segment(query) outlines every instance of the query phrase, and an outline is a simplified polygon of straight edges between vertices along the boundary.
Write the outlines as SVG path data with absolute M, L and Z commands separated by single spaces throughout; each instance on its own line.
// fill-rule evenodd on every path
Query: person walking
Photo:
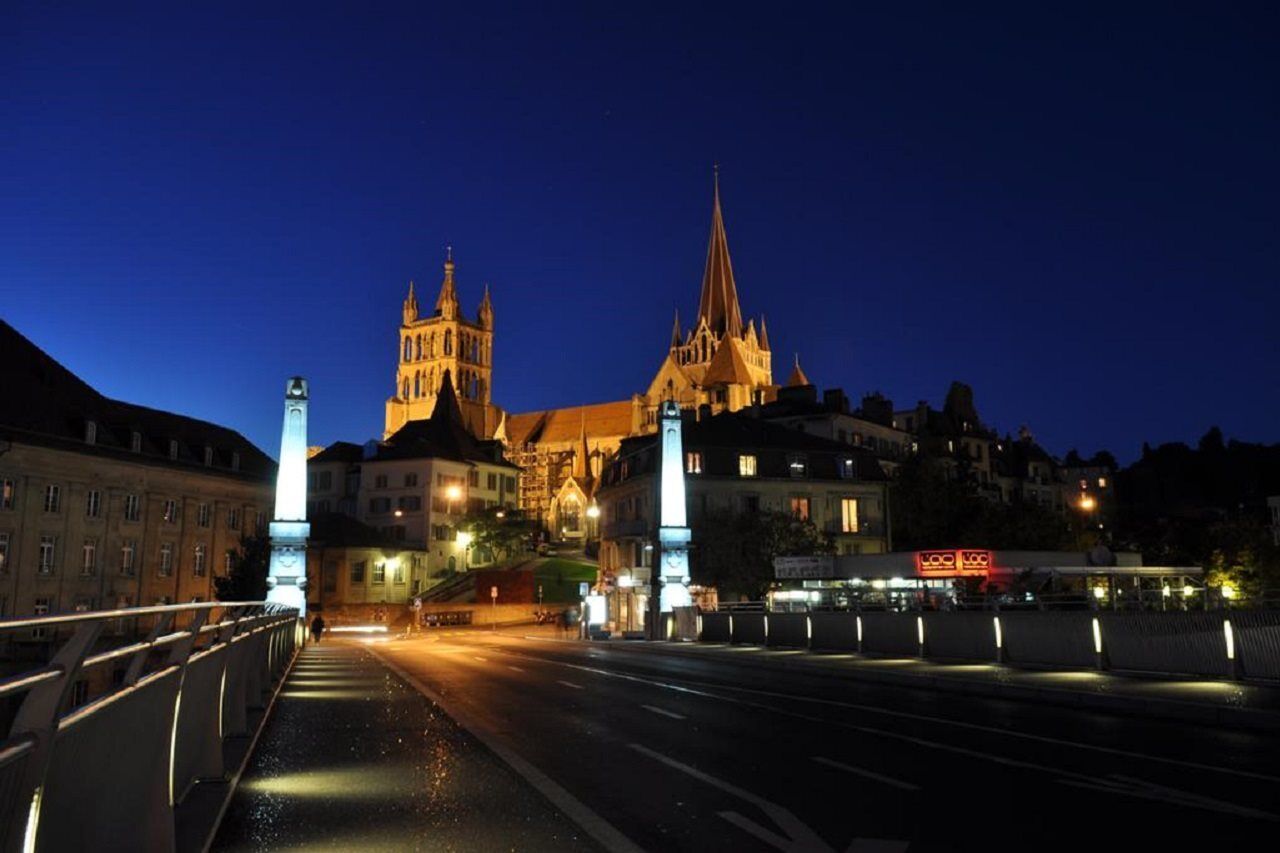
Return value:
M 319 643 L 325 628 L 325 621 L 318 612 L 314 617 L 310 624 L 310 629 L 314 643 Z

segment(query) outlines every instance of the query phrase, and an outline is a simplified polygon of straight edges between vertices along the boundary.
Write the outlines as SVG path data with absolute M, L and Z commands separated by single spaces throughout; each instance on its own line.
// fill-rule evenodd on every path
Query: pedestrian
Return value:
M 559 622 L 560 630 L 562 636 L 568 633 L 570 625 L 570 616 L 569 609 L 565 607 L 560 614 Z
M 319 643 L 325 628 L 325 621 L 318 612 L 314 617 L 310 624 L 310 629 L 314 643 Z

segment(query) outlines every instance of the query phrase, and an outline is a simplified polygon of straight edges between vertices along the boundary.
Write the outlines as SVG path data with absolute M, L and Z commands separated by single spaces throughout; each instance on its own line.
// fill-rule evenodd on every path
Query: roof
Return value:
M 379 445 L 371 461 L 403 459 L 435 458 L 463 462 L 484 463 L 517 468 L 503 458 L 501 441 L 479 440 L 466 428 L 449 369 L 445 370 L 432 414 L 428 419 L 410 421 Z
M 795 356 L 794 365 L 786 384 L 791 387 L 812 385 L 801 367 L 797 353 Z
M 104 397 L 4 321 L 0 319 L 0 386 L 6 390 L 0 397 L 0 432 L 27 441 L 98 455 L 115 456 L 157 464 L 198 468 L 207 473 L 266 481 L 275 477 L 276 463 L 237 431 L 206 421 Z M 87 423 L 96 424 L 94 444 L 85 442 Z M 133 433 L 141 434 L 141 452 L 132 452 Z M 170 457 L 170 441 L 178 441 L 178 458 Z M 205 465 L 205 447 L 213 449 L 212 465 Z M 238 456 L 239 468 L 232 468 L 233 456 Z
M 313 514 L 309 520 L 310 526 L 309 545 L 325 547 L 374 547 L 393 548 L 397 550 L 421 550 L 412 548 L 411 544 L 394 538 L 344 513 L 329 512 Z
M 363 460 L 363 446 L 349 442 L 338 441 L 331 444 L 307 460 L 308 464 L 341 462 L 349 464 L 358 463 Z
M 580 441 L 584 429 L 587 438 L 626 436 L 632 433 L 632 401 L 618 401 L 509 415 L 507 419 L 507 435 L 513 447 L 529 443 L 551 443 Z
M 720 202 L 717 173 L 715 185 L 712 223 L 698 313 L 698 318 L 705 321 L 711 330 L 721 336 L 740 337 L 743 327 Z
M 724 384 L 754 385 L 754 381 L 744 358 L 738 348 L 738 338 L 727 337 L 722 339 L 701 382 L 705 386 Z

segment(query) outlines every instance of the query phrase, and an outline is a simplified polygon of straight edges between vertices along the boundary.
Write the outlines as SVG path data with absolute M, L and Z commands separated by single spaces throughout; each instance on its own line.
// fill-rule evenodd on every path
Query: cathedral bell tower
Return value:
M 478 438 L 489 439 L 497 428 L 501 412 L 491 403 L 492 363 L 494 319 L 493 307 L 487 285 L 474 322 L 462 314 L 455 279 L 455 265 L 450 247 L 443 265 L 443 278 L 433 313 L 427 316 L 420 315 L 413 282 L 403 303 L 402 320 L 399 332 L 395 393 L 387 400 L 384 437 L 390 436 L 411 420 L 426 420 L 434 410 L 441 382 L 446 373 L 451 377 L 467 428 Z

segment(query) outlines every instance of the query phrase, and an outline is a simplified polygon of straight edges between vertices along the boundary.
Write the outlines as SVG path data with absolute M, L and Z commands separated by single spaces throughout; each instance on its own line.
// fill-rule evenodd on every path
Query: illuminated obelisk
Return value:
M 306 518 L 306 466 L 308 387 L 305 378 L 293 377 L 287 382 L 274 514 L 270 527 L 271 553 L 268 580 L 268 601 L 297 608 L 301 617 L 306 614 L 306 545 L 310 530 Z
M 681 410 L 676 402 L 668 400 L 661 404 L 661 503 L 659 537 L 660 550 L 657 566 L 661 585 L 659 607 L 660 613 L 670 613 L 674 607 L 688 606 L 692 604 L 688 586 L 690 580 L 688 550 L 691 539 L 691 531 L 686 525 L 686 500 L 682 438 Z

